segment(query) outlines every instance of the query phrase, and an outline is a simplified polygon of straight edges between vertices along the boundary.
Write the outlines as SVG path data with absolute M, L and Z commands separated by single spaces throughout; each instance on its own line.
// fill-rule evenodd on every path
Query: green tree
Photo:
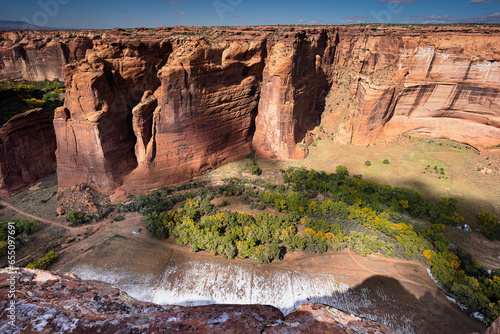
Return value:
M 79 211 L 74 210 L 68 212 L 66 217 L 67 221 L 74 225 L 79 225 L 86 222 L 88 219 L 88 218 L 84 213 Z
M 338 165 L 337 167 L 336 165 L 336 174 L 337 174 L 342 177 L 346 177 L 350 175 L 349 174 L 347 167 L 342 165 Z

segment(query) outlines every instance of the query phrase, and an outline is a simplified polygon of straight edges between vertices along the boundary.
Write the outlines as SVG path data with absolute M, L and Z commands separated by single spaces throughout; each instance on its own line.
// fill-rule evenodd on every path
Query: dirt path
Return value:
M 76 230 L 80 228 L 72 227 L 50 220 L 44 218 L 38 217 L 23 211 L 15 207 L 11 204 L 1 199 L 0 200 L 0 204 L 4 205 L 4 206 L 17 212 L 23 215 L 40 221 L 40 222 L 60 227 L 66 229 L 72 230 Z
M 76 238 L 76 236 L 83 233 L 84 235 L 81 239 L 74 243 L 69 244 L 65 245 L 60 245 L 61 248 L 58 251 L 59 254 L 65 253 L 79 246 L 87 240 L 91 236 L 99 233 L 103 231 L 111 222 L 115 214 L 115 211 L 113 211 L 109 214 L 107 219 L 103 220 L 97 224 L 91 225 L 84 225 L 76 227 L 72 227 L 55 221 L 39 217 L 23 211 L 2 199 L 0 199 L 0 204 L 3 205 L 7 208 L 15 211 L 20 214 L 30 218 L 38 220 L 42 223 L 62 228 L 68 233 L 67 238 Z M 16 263 L 19 263 L 23 261 L 32 256 L 32 253 L 22 258 L 17 259 Z

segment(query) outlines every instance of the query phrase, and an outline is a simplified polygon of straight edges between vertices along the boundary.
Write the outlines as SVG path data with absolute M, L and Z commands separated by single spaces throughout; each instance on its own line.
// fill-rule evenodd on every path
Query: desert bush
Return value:
M 249 169 L 251 174 L 254 175 L 261 175 L 262 173 L 262 171 L 259 166 L 258 166 L 256 161 L 254 160 L 252 165 L 250 165 Z
M 481 225 L 495 224 L 499 223 L 499 218 L 494 214 L 489 213 L 484 211 L 481 211 L 478 215 L 478 223 Z
M 113 216 L 113 221 L 120 221 L 124 220 L 124 217 L 120 214 L 116 215 L 114 218 Z
M 10 220 L 15 223 L 14 234 L 9 234 L 8 226 L 8 222 L 0 222 L 0 241 L 7 241 L 9 235 L 13 236 L 18 244 L 22 244 L 26 236 L 31 234 L 35 232 L 38 227 L 40 226 L 40 222 L 38 220 L 16 219 Z
M 365 165 L 367 166 L 371 166 L 371 162 L 367 160 L 366 162 L 365 160 Z
M 349 176 L 349 173 L 347 167 L 342 165 L 338 165 L 337 167 L 336 165 L 336 174 L 338 174 L 340 176 L 345 177 Z
M 79 225 L 89 221 L 89 217 L 82 212 L 74 210 L 68 212 L 66 217 L 67 221 L 71 223 L 73 225 Z
M 383 164 L 390 164 L 389 160 L 388 159 L 384 159 L 383 162 Z
M 59 254 L 53 251 L 50 251 L 47 253 L 42 257 L 30 263 L 26 266 L 26 268 L 35 269 L 45 269 L 47 268 L 58 258 Z

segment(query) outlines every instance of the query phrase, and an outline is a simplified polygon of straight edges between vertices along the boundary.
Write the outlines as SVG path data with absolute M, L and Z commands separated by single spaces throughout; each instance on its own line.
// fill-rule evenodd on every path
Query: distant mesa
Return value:
M 0 20 L 0 31 L 13 31 L 34 30 L 54 30 L 57 28 L 44 27 L 30 24 L 24 21 L 10 21 Z

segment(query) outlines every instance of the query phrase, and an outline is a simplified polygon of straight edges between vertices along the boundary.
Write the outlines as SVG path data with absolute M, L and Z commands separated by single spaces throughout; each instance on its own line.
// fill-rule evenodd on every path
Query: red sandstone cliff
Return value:
M 104 282 L 82 280 L 71 274 L 62 274 L 39 270 L 21 269 L 11 276 L 7 271 L 0 272 L 0 332 L 5 333 L 112 333 L 157 333 L 161 332 L 192 333 L 329 333 L 366 333 L 393 334 L 393 331 L 375 322 L 350 315 L 328 306 L 311 303 L 303 305 L 286 317 L 277 309 L 271 306 L 257 305 L 211 305 L 194 307 L 162 306 L 135 300 L 122 291 Z M 8 279 L 15 278 L 15 323 L 13 327 L 9 322 L 10 302 L 8 298 L 10 286 Z
M 55 32 L 21 32 L 12 31 L 0 33 L 0 81 L 13 80 L 21 80 L 42 81 L 46 79 L 51 80 L 64 78 L 64 65 L 84 58 L 86 50 L 93 47 L 92 39 L 87 36 L 89 32 L 71 32 L 67 31 Z
M 309 30 L 287 33 L 273 45 L 267 58 L 263 74 L 262 91 L 256 123 L 256 130 L 253 142 L 256 151 L 260 156 L 272 159 L 301 159 L 307 157 L 306 136 L 308 131 L 313 129 L 319 122 L 319 117 L 324 99 L 330 87 L 329 77 L 334 60 L 336 40 L 324 30 Z
M 349 129 L 339 141 L 349 141 L 356 144 L 374 143 L 378 140 L 393 140 L 403 133 L 436 138 L 446 138 L 476 146 L 497 145 L 500 141 L 500 40 L 500 36 L 497 31 L 450 30 L 443 28 L 433 31 L 427 29 L 411 31 L 396 28 L 383 30 L 367 29 L 360 34 L 352 35 L 352 31 L 345 31 L 348 42 L 339 44 L 337 59 L 343 59 L 338 65 L 338 77 L 344 76 L 345 83 L 350 85 L 350 91 L 344 97 L 352 102 L 343 119 L 339 119 L 340 112 L 333 107 L 334 114 L 325 120 L 335 120 L 340 128 Z
M 72 63 L 65 68 L 67 89 L 65 106 L 57 111 L 54 123 L 57 135 L 59 187 L 66 188 L 76 183 L 86 182 L 107 193 L 120 189 L 119 194 L 142 192 L 191 178 L 224 164 L 247 156 L 253 147 L 261 157 L 280 160 L 304 158 L 319 125 L 339 142 L 363 145 L 381 140 L 393 140 L 403 133 L 439 138 L 444 137 L 475 146 L 487 146 L 500 144 L 500 30 L 496 28 L 445 28 L 413 30 L 403 28 L 345 27 L 314 28 L 272 27 L 223 29 L 174 27 L 151 30 L 143 29 L 72 33 L 59 37 L 18 33 L 2 34 L 2 52 L 23 52 L 5 58 L 0 75 L 13 77 L 13 73 L 23 73 L 22 54 L 31 47 L 41 52 L 57 45 L 61 46 L 62 58 L 52 51 L 47 59 L 63 59 Z M 43 66 L 33 60 L 30 73 L 39 73 Z
M 47 115 L 46 115 L 41 108 L 31 110 L 13 117 L 0 128 L 0 193 L 5 196 L 32 184 L 39 179 L 52 172 L 56 169 L 55 151 L 56 147 L 55 134 L 51 123 Z

